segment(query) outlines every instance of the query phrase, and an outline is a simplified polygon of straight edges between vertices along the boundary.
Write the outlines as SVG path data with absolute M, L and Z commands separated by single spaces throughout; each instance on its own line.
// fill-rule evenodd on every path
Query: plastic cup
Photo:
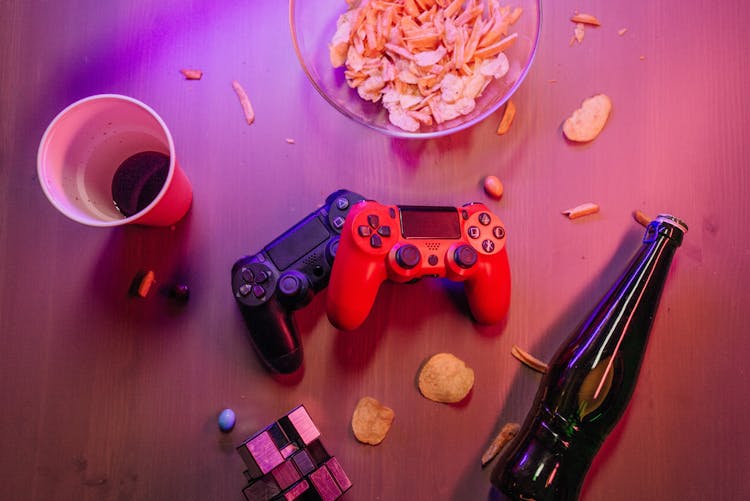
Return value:
M 157 226 L 169 226 L 179 221 L 189 210 L 192 200 L 191 183 L 177 163 L 172 136 L 164 122 L 152 108 L 134 98 L 113 94 L 103 94 L 85 98 L 72 104 L 59 113 L 47 128 L 41 140 L 37 158 L 38 177 L 42 188 L 49 201 L 65 216 L 82 224 L 99 227 L 109 227 L 130 224 Z M 161 189 L 150 203 L 137 213 L 127 216 L 120 212 L 113 199 L 112 180 L 122 162 L 133 155 L 146 151 L 155 151 L 169 156 L 168 173 Z

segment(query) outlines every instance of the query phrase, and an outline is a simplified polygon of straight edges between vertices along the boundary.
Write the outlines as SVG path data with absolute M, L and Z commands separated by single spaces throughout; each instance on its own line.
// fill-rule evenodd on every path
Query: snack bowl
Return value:
M 429 138 L 442 136 L 463 130 L 483 120 L 504 105 L 522 83 L 532 64 L 539 40 L 541 20 L 541 0 L 499 0 L 499 6 L 522 9 L 520 17 L 509 27 L 507 35 L 512 35 L 514 40 L 503 52 L 507 58 L 507 72 L 498 78 L 491 78 L 475 100 L 469 111 L 454 118 L 432 120 L 431 125 L 421 122 L 416 130 L 393 125 L 392 114 L 384 107 L 384 101 L 390 100 L 381 98 L 374 102 L 360 97 L 359 89 L 350 87 L 346 74 L 347 64 L 335 68 L 332 62 L 331 49 L 340 16 L 350 8 L 346 0 L 289 0 L 289 19 L 293 44 L 301 66 L 313 86 L 327 102 L 344 115 L 369 128 L 391 136 L 403 138 Z M 489 0 L 478 0 L 479 5 L 484 5 L 483 17 L 487 17 Z M 374 0 L 349 0 L 356 8 Z M 441 95 L 440 83 L 432 87 L 432 94 Z M 387 60 L 394 62 L 390 52 L 385 51 Z M 447 56 L 440 63 L 450 60 L 450 49 Z M 467 27 L 469 35 L 472 27 Z

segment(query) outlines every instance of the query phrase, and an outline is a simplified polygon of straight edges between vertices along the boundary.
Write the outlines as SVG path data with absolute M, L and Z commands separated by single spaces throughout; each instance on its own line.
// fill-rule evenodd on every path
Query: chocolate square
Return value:
M 347 491 L 352 485 L 351 481 L 337 459 L 335 457 L 331 457 L 325 464 L 334 479 L 340 488 L 342 492 Z
M 243 489 L 243 493 L 247 501 L 266 501 L 272 498 L 281 492 L 281 490 L 273 479 L 269 477 L 263 477 L 248 485 Z
M 285 416 L 279 422 L 289 438 L 301 440 L 303 444 L 308 445 L 314 440 L 320 437 L 320 433 L 307 412 L 304 406 L 300 405 Z
M 306 476 L 316 468 L 316 466 L 307 451 L 303 449 L 296 453 L 291 457 L 297 468 L 303 476 Z
M 248 465 L 252 474 L 253 462 L 260 471 L 264 475 L 283 462 L 284 460 L 267 431 L 263 431 L 247 441 L 244 445 L 244 450 L 241 450 L 240 454 Z
M 325 465 L 324 465 L 319 468 L 310 474 L 308 478 L 321 499 L 321 501 L 332 501 L 338 498 L 343 493 Z
M 299 473 L 293 462 L 289 461 L 285 461 L 272 470 L 270 474 L 276 482 L 281 490 L 285 490 L 296 482 L 301 478 Z

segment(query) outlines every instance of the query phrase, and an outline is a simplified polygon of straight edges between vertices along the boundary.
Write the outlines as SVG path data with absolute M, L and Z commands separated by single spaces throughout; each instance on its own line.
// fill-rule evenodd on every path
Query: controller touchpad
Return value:
M 454 239 L 459 239 L 461 235 L 460 230 L 460 223 L 456 209 L 453 207 L 429 207 L 399 206 L 401 222 L 402 234 L 404 238 Z
M 313 215 L 303 221 L 280 239 L 270 244 L 266 249 L 270 258 L 278 269 L 282 271 L 286 269 L 299 259 L 303 257 L 329 238 L 329 232 L 319 218 Z

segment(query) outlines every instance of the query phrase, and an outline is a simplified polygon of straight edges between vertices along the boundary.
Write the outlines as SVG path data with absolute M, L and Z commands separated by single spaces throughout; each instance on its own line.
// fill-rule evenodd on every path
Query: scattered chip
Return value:
M 474 384 L 474 371 L 461 360 L 449 353 L 438 353 L 430 358 L 421 368 L 418 379 L 418 386 L 423 396 L 436 402 L 449 403 L 459 402 L 467 396 Z
M 483 455 L 482 454 L 481 463 L 482 467 L 486 466 L 493 459 L 494 459 L 505 446 L 513 440 L 520 430 L 520 425 L 517 423 L 506 423 L 503 427 Z
M 232 86 L 239 100 L 243 110 L 244 115 L 246 120 L 249 125 L 253 123 L 255 118 L 255 114 L 251 103 L 249 98 L 240 83 L 236 80 L 232 81 Z
M 651 219 L 642 212 L 638 210 L 634 210 L 636 211 L 633 211 L 633 216 L 635 220 L 636 221 L 643 226 L 646 227 L 650 224 L 651 220 Z
M 295 139 L 291 138 L 286 138 L 285 141 L 289 144 L 294 144 L 296 143 Z
M 599 207 L 597 204 L 589 202 L 590 203 L 585 203 L 564 211 L 562 213 L 570 219 L 576 219 L 585 216 L 597 213 L 599 212 Z
M 381 404 L 379 401 L 371 397 L 363 397 L 358 402 L 353 413 L 352 420 L 352 430 L 357 440 L 365 444 L 376 445 L 382 442 L 387 434 L 395 417 L 394 411 L 390 408 Z
M 530 368 L 536 371 L 545 374 L 548 370 L 548 365 L 520 348 L 516 345 L 513 345 L 511 349 L 511 354 L 517 359 L 525 365 Z
M 501 198 L 504 190 L 503 185 L 499 178 L 493 175 L 489 175 L 485 177 L 484 184 L 484 189 L 487 194 L 491 197 L 497 199 Z
M 596 138 L 603 129 L 608 119 L 612 108 L 612 104 L 610 98 L 604 94 L 599 94 L 584 100 L 580 108 L 574 111 L 571 116 L 566 119 L 563 125 L 563 133 L 570 140 L 576 142 L 587 142 Z
M 627 31 L 627 28 L 622 28 L 618 30 L 617 34 L 620 36 L 624 35 Z
M 146 271 L 139 271 L 134 277 L 130 286 L 130 294 L 143 298 L 146 298 L 155 282 L 155 273 L 151 270 Z
M 180 72 L 187 80 L 200 80 L 203 74 L 202 70 L 196 69 L 181 69 Z
M 590 14 L 582 13 L 575 13 L 571 18 L 571 22 L 577 23 L 586 24 L 594 26 L 600 26 L 601 22 L 594 16 Z
M 575 27 L 573 36 L 570 41 L 571 46 L 576 42 L 580 43 L 583 41 L 585 33 L 585 25 L 582 23 L 577 23 Z
M 512 100 L 508 100 L 503 115 L 496 132 L 499 135 L 503 135 L 507 133 L 512 123 L 516 113 L 516 106 Z

